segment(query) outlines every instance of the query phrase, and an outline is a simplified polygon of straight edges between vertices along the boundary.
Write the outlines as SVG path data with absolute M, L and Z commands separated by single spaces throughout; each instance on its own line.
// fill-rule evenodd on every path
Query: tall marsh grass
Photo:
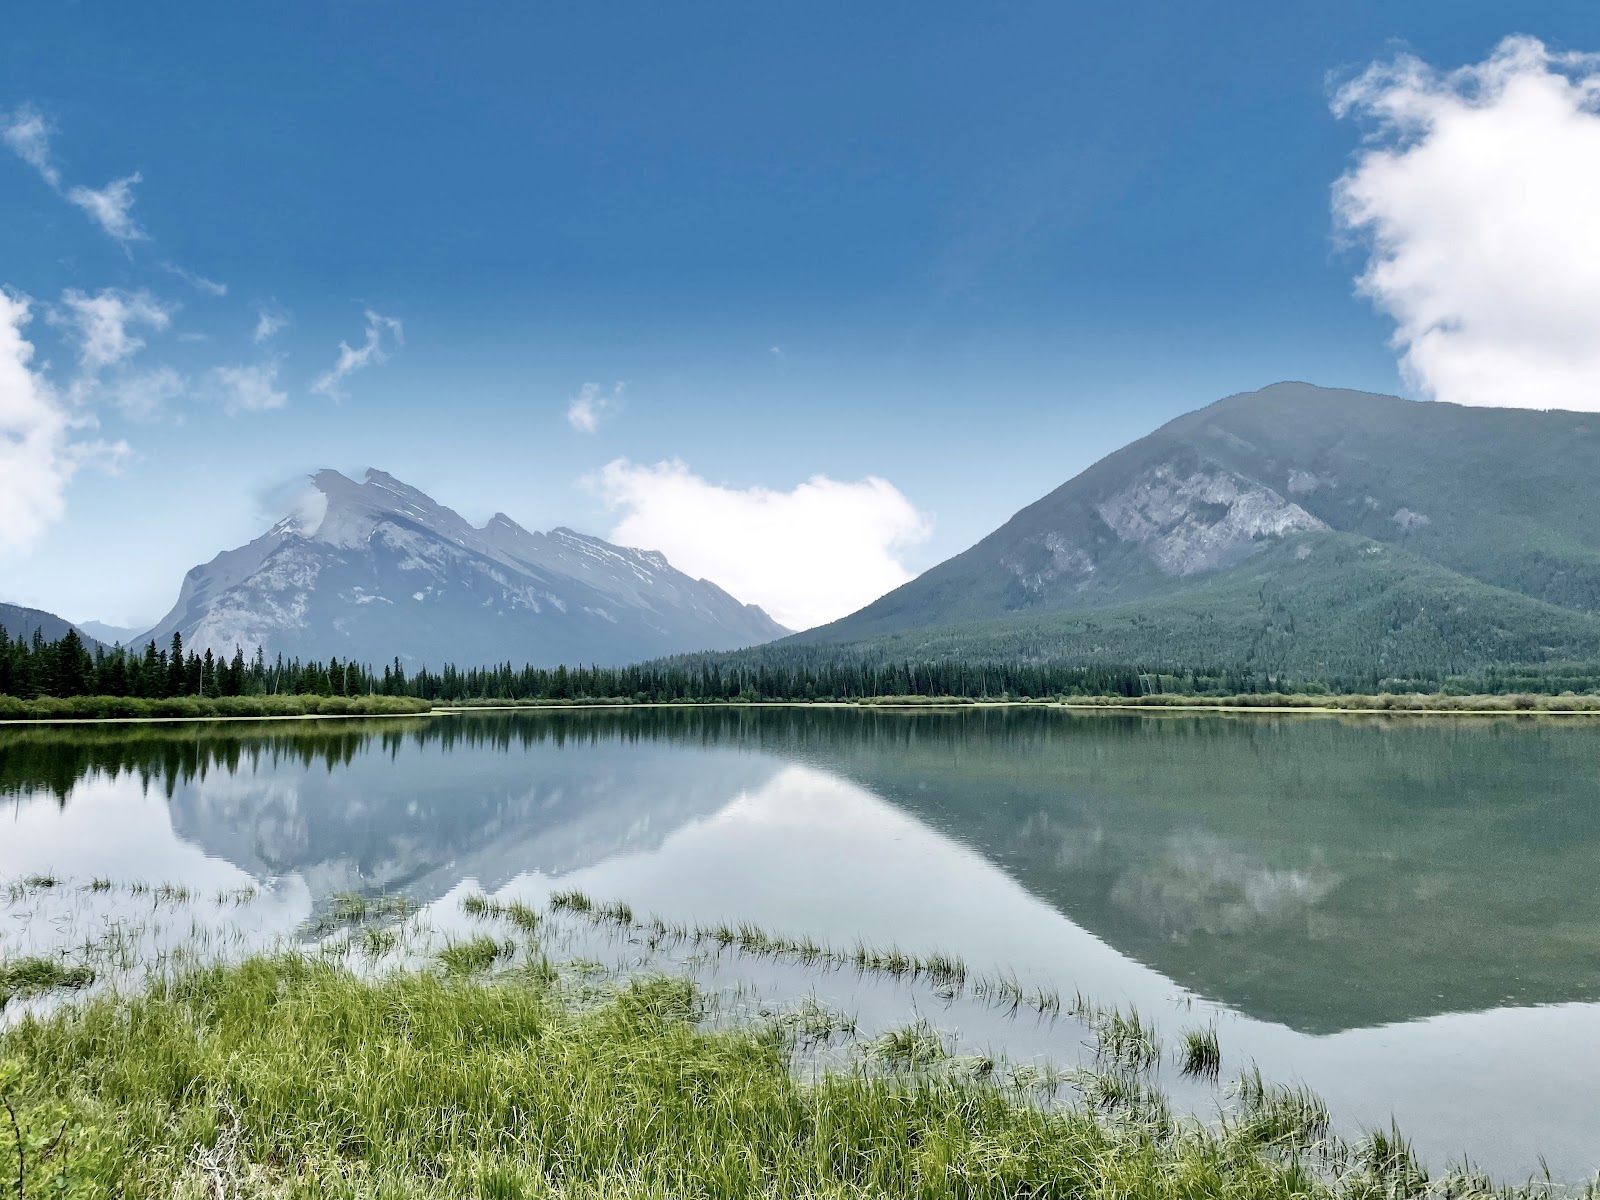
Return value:
M 414 912 L 399 896 L 336 895 L 301 933 L 334 935 L 300 949 L 244 957 L 233 942 L 199 936 L 136 961 L 145 981 L 127 972 L 140 935 L 114 923 L 102 938 L 52 957 L 0 958 L 0 997 L 48 995 L 46 1003 L 14 1006 L 0 1023 L 0 1195 L 151 1198 L 342 1197 L 745 1198 L 1144 1196 L 1388 1200 L 1427 1196 L 1536 1196 L 1464 1174 L 1432 1180 L 1396 1130 L 1341 1142 L 1320 1099 L 1305 1089 L 1272 1085 L 1252 1068 L 1230 1089 L 1220 1117 L 1175 1115 L 1157 1083 L 1162 1044 L 1147 1019 L 1025 985 L 1012 975 L 972 973 L 959 958 L 858 944 L 845 950 L 744 925 L 695 926 L 636 916 L 627 905 L 561 892 L 545 910 L 472 892 L 460 900 L 470 932 L 436 939 Z M 637 976 L 662 964 L 633 956 L 640 943 L 788 959 L 824 971 L 856 967 L 896 987 L 915 977 L 937 992 L 965 988 L 976 1002 L 1078 1021 L 1089 1038 L 1080 1067 L 994 1058 L 924 1020 L 867 1031 L 817 999 L 771 1004 L 741 981 L 731 1009 L 683 978 Z M 122 891 L 199 911 L 249 904 L 254 897 L 138 884 L 72 885 L 41 875 L 16 884 L 18 903 Z M 550 947 L 590 925 L 626 941 L 630 963 L 614 968 L 573 956 L 553 967 Z M 1221 1068 L 1215 1028 L 1185 1030 L 1174 1058 L 1178 1071 L 1210 1083 Z
M 287 955 L 192 971 L 139 995 L 100 997 L 0 1033 L 0 1086 L 30 1139 L 64 1130 L 52 1160 L 24 1162 L 25 1194 L 167 1198 L 176 1196 L 505 1197 L 921 1197 L 1115 1196 L 1275 1198 L 1381 1194 L 1340 1179 L 1319 1179 L 1293 1155 L 1258 1152 L 1258 1130 L 1122 1121 L 1114 1105 L 1046 1110 L 1021 1102 L 982 1072 L 885 1075 L 857 1070 L 802 1083 L 791 1069 L 788 1039 L 774 1022 L 712 1032 L 696 1024 L 697 996 L 686 982 L 664 979 L 623 984 L 599 1007 L 576 1008 L 541 980 L 403 972 L 367 979 L 311 957 Z M 883 1044 L 884 1054 L 908 1066 L 932 1057 L 938 1035 L 914 1026 Z M 1396 1180 L 1392 1150 L 1381 1165 Z

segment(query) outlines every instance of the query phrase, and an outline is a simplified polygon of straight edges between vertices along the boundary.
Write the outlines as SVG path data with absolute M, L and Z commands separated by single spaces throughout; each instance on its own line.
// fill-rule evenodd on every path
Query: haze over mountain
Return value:
M 260 537 L 189 571 L 173 611 L 137 642 L 152 638 L 162 644 L 178 631 L 188 646 L 225 655 L 263 647 L 267 654 L 383 663 L 397 656 L 411 668 L 421 665 L 616 663 L 687 651 L 740 648 L 788 633 L 756 606 L 742 604 L 715 584 L 679 573 L 657 552 L 620 547 L 561 527 L 546 533 L 529 532 L 499 512 L 481 529 L 390 475 L 370 469 L 360 484 L 331 469 L 315 474 L 311 505 L 279 521 Z
M 1179 418 L 1095 464 L 968 549 L 843 620 L 797 635 L 784 646 L 841 644 L 893 657 L 973 656 L 1244 667 L 1311 673 L 1471 670 L 1486 664 L 1600 659 L 1600 425 L 1597 414 L 1476 408 L 1286 383 L 1222 400 Z

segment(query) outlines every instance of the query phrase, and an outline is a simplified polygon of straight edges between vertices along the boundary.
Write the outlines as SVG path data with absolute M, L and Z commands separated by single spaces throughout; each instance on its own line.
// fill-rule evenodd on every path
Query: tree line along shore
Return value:
M 1581 665 L 1490 668 L 1475 676 L 1349 680 L 1287 679 L 1228 668 L 1150 669 L 1125 665 L 982 662 L 874 662 L 819 655 L 814 649 L 764 658 L 704 655 L 615 667 L 405 667 L 398 657 L 378 670 L 351 660 L 307 661 L 236 652 L 227 660 L 185 649 L 177 634 L 168 649 L 89 648 L 72 629 L 56 641 L 13 639 L 0 630 L 0 720 L 38 720 L 391 715 L 489 704 L 834 703 L 901 705 L 1028 702 L 1088 706 L 1186 707 L 1406 712 L 1600 712 L 1600 675 Z

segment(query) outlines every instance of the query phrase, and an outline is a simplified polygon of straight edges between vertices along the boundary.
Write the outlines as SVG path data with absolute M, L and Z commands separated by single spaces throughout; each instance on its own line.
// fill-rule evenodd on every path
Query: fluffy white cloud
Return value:
M 342 381 L 353 373 L 388 360 L 388 346 L 404 345 L 403 327 L 400 321 L 369 309 L 365 311 L 366 327 L 365 340 L 360 347 L 353 348 L 342 340 L 339 345 L 339 354 L 334 366 L 317 377 L 310 389 L 335 399 L 343 399 Z
M 1371 122 L 1369 142 L 1334 188 L 1334 211 L 1341 229 L 1365 241 L 1371 254 L 1357 287 L 1394 319 L 1402 370 L 1409 383 L 1427 396 L 1462 404 L 1600 410 L 1600 218 L 1600 55 L 1554 53 L 1533 37 L 1506 38 L 1486 61 L 1444 74 L 1409 56 L 1373 66 L 1335 94 L 1334 113 Z
M 92 296 L 73 288 L 63 293 L 59 309 L 51 311 L 51 322 L 71 328 L 78 340 L 81 365 L 90 372 L 121 363 L 144 346 L 144 340 L 130 331 L 137 325 L 163 331 L 170 324 L 171 310 L 161 304 L 147 291 L 128 292 L 108 287 Z
M 680 460 L 645 466 L 618 459 L 585 481 L 610 507 L 623 513 L 608 537 L 616 543 L 662 551 L 677 569 L 711 580 L 744 602 L 758 604 L 783 625 L 800 630 L 842 617 L 911 578 L 897 556 L 900 551 L 927 538 L 931 523 L 890 483 L 876 476 L 850 483 L 817 475 L 789 491 L 719 486 L 696 475 Z
M 36 108 L 24 105 L 4 116 L 0 124 L 0 137 L 11 150 L 36 169 L 50 187 L 60 191 L 61 177 L 52 157 L 50 145 L 51 128 Z
M 207 377 L 211 392 L 229 414 L 264 411 L 283 407 L 289 398 L 277 385 L 278 364 L 274 361 L 248 365 L 221 366 L 212 369 Z
M 618 381 L 609 394 L 602 391 L 599 385 L 594 383 L 584 383 L 578 395 L 572 398 L 567 409 L 566 418 L 570 426 L 576 431 L 582 433 L 594 433 L 603 417 L 617 406 L 620 401 L 624 384 Z
M 63 492 L 77 465 L 68 443 L 70 423 L 62 402 L 43 377 L 30 367 L 34 346 L 24 338 L 23 329 L 30 317 L 28 300 L 0 291 L 0 553 L 26 550 L 48 526 L 60 518 L 64 505 Z

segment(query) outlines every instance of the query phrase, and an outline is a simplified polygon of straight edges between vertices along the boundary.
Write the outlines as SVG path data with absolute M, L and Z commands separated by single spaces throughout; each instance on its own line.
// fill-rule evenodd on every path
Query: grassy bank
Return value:
M 366 695 L 353 697 L 309 695 L 271 695 L 209 698 L 192 696 L 161 699 L 129 697 L 85 696 L 66 698 L 43 697 L 26 700 L 0 694 L 0 721 L 244 718 L 417 714 L 429 712 L 432 706 L 426 701 L 405 697 Z
M 457 953 L 448 966 L 363 979 L 343 967 L 292 954 L 192 972 L 134 997 L 103 996 L 0 1034 L 0 1090 L 16 1117 L 15 1136 L 0 1139 L 0 1177 L 15 1179 L 18 1195 L 155 1196 L 701 1197 L 1390 1196 L 1421 1193 L 1426 1180 L 1397 1143 L 1381 1137 L 1348 1154 L 1328 1154 L 1325 1111 L 1309 1097 L 1244 1080 L 1232 1116 L 1211 1128 L 1173 1118 L 1144 1096 L 1102 1093 L 1097 1105 L 1044 1111 L 976 1071 L 855 1070 L 806 1084 L 790 1069 L 795 1037 L 776 1021 L 711 1032 L 697 1023 L 698 999 L 689 984 L 668 978 L 618 985 L 601 1004 L 576 1003 L 536 964 L 493 978 L 478 974 L 495 956 Z
M 654 702 L 612 697 L 549 699 L 478 698 L 446 702 L 378 695 L 349 697 L 312 695 L 158 699 L 95 696 L 23 699 L 0 695 L 0 723 L 31 721 L 90 721 L 417 715 L 425 713 L 501 709 L 645 708 L 792 706 L 891 708 L 985 707 L 1008 705 L 1037 707 L 1247 710 L 1291 710 L 1311 712 L 1416 713 L 1600 713 L 1600 696 L 1403 694 L 1360 695 L 1257 693 L 1223 696 L 1166 693 L 1141 696 L 1070 696 L 1026 699 L 1005 697 L 877 696 L 843 699 L 682 700 Z
M 626 698 L 508 699 L 482 698 L 435 702 L 436 710 L 455 711 L 492 708 L 667 707 L 777 705 L 809 705 L 829 707 L 974 707 L 1004 705 L 1082 708 L 1193 708 L 1234 710 L 1267 709 L 1348 712 L 1505 713 L 1533 712 L 1600 713 L 1600 695 L 1590 695 L 1398 693 L 1360 694 L 1303 693 L 1249 693 L 1230 695 L 1202 695 L 1164 693 L 1139 696 L 1068 696 L 1033 698 L 902 695 L 869 696 L 850 699 L 777 698 L 753 700 L 688 700 L 643 702 Z

